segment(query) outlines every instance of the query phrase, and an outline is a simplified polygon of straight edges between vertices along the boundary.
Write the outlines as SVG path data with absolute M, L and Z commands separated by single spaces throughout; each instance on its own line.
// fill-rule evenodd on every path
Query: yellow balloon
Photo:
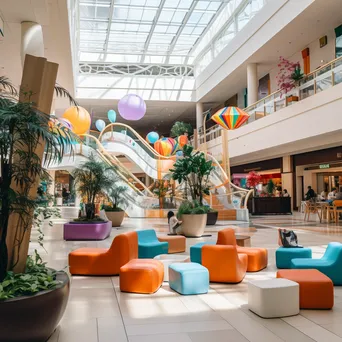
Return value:
M 78 135 L 86 133 L 90 128 L 91 122 L 90 114 L 87 111 L 87 110 L 82 107 L 78 107 L 73 106 L 66 110 L 62 117 L 70 121 L 73 127 L 73 132 Z

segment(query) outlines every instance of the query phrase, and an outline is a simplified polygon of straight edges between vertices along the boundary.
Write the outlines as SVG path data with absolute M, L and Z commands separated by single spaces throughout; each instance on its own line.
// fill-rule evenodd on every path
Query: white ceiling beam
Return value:
M 152 26 L 146 41 L 144 47 L 143 55 L 142 55 L 141 59 L 141 63 L 143 62 L 145 57 L 146 51 L 147 51 L 153 34 L 157 23 L 159 19 L 161 13 L 164 7 L 166 0 L 161 0 L 161 2 L 157 11 L 154 19 L 152 23 Z
M 110 8 L 109 13 L 109 19 L 107 32 L 104 47 L 104 51 L 102 59 L 104 59 L 106 56 L 108 48 L 109 38 L 111 30 L 112 23 L 114 11 L 114 1 L 116 0 L 111 0 Z

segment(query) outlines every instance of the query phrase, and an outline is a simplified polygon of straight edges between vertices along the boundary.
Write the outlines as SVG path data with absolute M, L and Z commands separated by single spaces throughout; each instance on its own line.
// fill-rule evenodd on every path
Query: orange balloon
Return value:
M 87 110 L 82 107 L 78 107 L 73 106 L 66 110 L 62 117 L 70 121 L 73 127 L 73 132 L 76 134 L 81 135 L 79 134 L 84 134 L 90 129 L 91 121 L 90 115 L 87 111 Z
M 188 142 L 188 136 L 184 135 L 182 135 L 177 138 L 178 142 L 178 144 L 179 144 L 181 148 L 187 144 Z

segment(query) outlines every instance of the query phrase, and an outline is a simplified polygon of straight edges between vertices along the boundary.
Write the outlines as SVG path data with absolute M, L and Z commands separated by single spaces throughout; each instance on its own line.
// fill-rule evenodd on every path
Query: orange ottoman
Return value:
M 161 242 L 167 242 L 169 243 L 168 252 L 169 254 L 176 253 L 185 252 L 186 246 L 186 238 L 183 236 L 178 235 L 176 236 L 166 236 L 158 237 L 158 240 Z
M 334 304 L 334 290 L 333 283 L 330 278 L 325 275 L 319 271 L 315 269 L 288 269 L 284 270 L 279 270 L 277 273 L 277 278 L 285 278 L 293 281 L 299 284 L 300 288 L 300 309 L 331 309 Z
M 267 249 L 263 248 L 243 247 L 237 247 L 237 252 L 240 254 L 246 254 L 248 257 L 248 261 L 247 272 L 256 272 L 261 270 L 267 267 L 268 261 L 268 253 Z
M 162 284 L 164 276 L 164 268 L 163 263 L 157 260 L 151 259 L 133 259 L 120 268 L 120 290 L 124 292 L 150 294 L 155 292 L 159 289 Z

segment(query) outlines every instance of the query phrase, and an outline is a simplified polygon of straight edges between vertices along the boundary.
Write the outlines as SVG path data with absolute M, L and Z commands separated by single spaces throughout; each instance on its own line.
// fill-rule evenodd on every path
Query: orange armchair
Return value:
M 244 278 L 247 270 L 247 263 L 248 259 L 246 254 L 238 254 L 235 246 L 221 245 L 204 245 L 202 248 L 202 265 L 208 269 L 210 281 L 214 282 L 233 283 L 237 283 L 241 282 Z
M 97 248 L 81 248 L 69 253 L 69 263 L 70 273 L 74 275 L 118 275 L 120 271 L 120 267 L 129 262 L 130 260 L 138 258 L 138 238 L 136 232 L 126 232 L 115 237 L 109 249 Z
M 248 257 L 248 263 L 247 272 L 256 272 L 261 270 L 267 267 L 268 261 L 268 253 L 267 249 L 263 248 L 243 247 L 238 247 L 236 242 L 235 233 L 234 229 L 230 228 L 226 228 L 218 232 L 217 245 L 229 245 L 236 246 L 238 254 L 246 254 Z

